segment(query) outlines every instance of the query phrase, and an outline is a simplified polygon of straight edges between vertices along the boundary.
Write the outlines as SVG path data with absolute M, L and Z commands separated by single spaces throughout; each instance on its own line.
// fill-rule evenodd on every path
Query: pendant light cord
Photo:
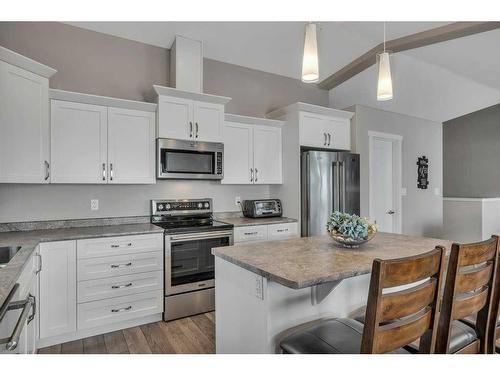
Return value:
M 386 23 L 384 20 L 383 25 L 383 42 L 384 54 L 386 51 Z

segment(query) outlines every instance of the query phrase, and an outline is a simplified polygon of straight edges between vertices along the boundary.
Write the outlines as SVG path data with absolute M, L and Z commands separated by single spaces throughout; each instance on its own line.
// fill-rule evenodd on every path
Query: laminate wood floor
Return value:
M 206 313 L 168 322 L 158 322 L 95 336 L 48 347 L 38 350 L 38 354 L 162 354 L 208 354 L 215 353 L 215 317 L 213 312 Z

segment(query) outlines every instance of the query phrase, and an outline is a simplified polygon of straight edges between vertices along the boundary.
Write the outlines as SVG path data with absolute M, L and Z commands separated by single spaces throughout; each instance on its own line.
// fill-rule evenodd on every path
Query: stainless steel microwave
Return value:
M 223 178 L 224 143 L 190 141 L 173 139 L 159 138 L 157 141 L 157 179 L 198 179 L 219 180 Z

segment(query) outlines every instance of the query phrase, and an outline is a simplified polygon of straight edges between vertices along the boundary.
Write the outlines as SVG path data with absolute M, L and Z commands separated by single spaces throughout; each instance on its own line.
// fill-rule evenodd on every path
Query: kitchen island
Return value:
M 216 248 L 212 251 L 215 256 L 216 302 L 216 353 L 278 353 L 278 342 L 286 330 L 309 321 L 330 317 L 347 317 L 353 311 L 366 304 L 372 261 L 377 258 L 388 259 L 417 255 L 431 250 L 438 245 L 444 246 L 449 253 L 451 241 L 384 233 L 378 233 L 375 238 L 358 249 L 347 249 L 337 245 L 328 235 L 269 242 L 246 244 Z

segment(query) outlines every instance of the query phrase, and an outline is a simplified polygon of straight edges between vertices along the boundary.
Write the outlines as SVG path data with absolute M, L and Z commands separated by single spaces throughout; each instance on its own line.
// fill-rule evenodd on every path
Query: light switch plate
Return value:
M 94 211 L 99 209 L 99 200 L 97 199 L 91 199 L 90 206 L 91 210 Z
M 407 196 L 407 188 L 403 188 L 405 187 L 401 188 L 401 196 Z
M 434 188 L 434 193 L 436 196 L 440 196 L 441 194 L 440 188 L 439 187 L 435 187 L 437 188 Z

